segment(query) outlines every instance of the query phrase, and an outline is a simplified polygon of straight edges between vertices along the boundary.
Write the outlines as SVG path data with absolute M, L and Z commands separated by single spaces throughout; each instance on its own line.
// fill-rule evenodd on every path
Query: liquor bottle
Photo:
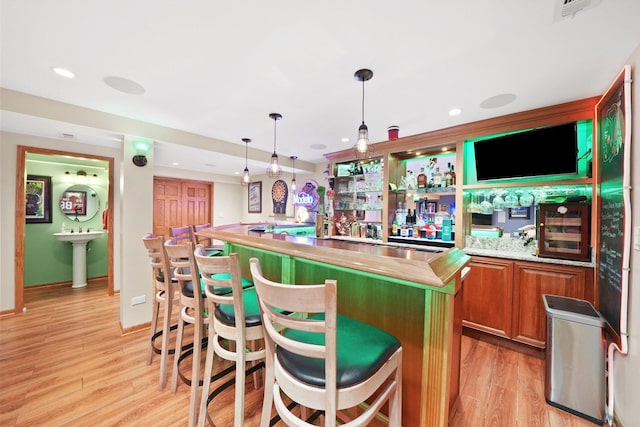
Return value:
M 398 228 L 399 226 L 397 218 L 398 214 L 394 215 L 392 223 L 392 230 L 391 232 L 392 236 L 398 236 L 399 233 Z
M 406 220 L 405 224 L 406 224 L 409 230 L 408 231 L 409 237 L 411 237 L 413 233 L 413 227 L 415 223 L 415 210 L 412 214 L 411 209 L 408 209 L 407 212 Z
M 441 227 L 444 219 L 450 219 L 450 215 L 447 211 L 446 205 L 445 204 L 441 204 L 440 206 L 439 204 L 439 209 L 435 216 L 435 224 L 437 227 Z
M 424 172 L 424 167 L 421 167 L 420 169 L 420 173 L 417 178 L 417 188 L 426 188 L 427 186 L 427 177 L 425 173 Z
M 447 187 L 448 187 L 452 186 L 452 182 L 453 178 L 451 174 L 451 167 L 452 167 L 451 163 L 448 163 L 447 172 L 446 170 L 445 178 L 445 182 L 444 186 Z
M 442 176 L 441 174 L 438 166 L 436 166 L 436 169 L 433 175 L 433 179 L 434 187 L 436 187 L 437 188 L 442 186 Z
M 452 181 L 451 186 L 454 187 L 456 183 L 456 174 L 454 169 L 454 165 L 452 163 L 450 172 L 452 179 Z

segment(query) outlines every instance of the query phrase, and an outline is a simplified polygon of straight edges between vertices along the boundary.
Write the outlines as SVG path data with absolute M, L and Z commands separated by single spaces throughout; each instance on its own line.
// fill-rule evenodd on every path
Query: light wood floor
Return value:
M 156 355 L 151 366 L 146 364 L 148 329 L 121 337 L 119 330 L 119 296 L 107 297 L 106 283 L 96 282 L 83 289 L 73 289 L 69 286 L 25 291 L 26 314 L 0 316 L 0 426 L 183 426 L 187 425 L 188 387 L 182 383 L 175 394 L 158 388 L 159 359 Z M 544 361 L 494 344 L 464 336 L 462 348 L 461 401 L 451 425 L 455 427 L 480 426 L 595 426 L 590 422 L 547 405 L 544 399 Z M 232 426 L 233 408 L 233 393 L 231 388 L 217 397 L 209 408 L 217 427 Z M 249 380 L 247 384 L 246 426 L 258 426 L 261 406 L 261 390 L 255 390 Z

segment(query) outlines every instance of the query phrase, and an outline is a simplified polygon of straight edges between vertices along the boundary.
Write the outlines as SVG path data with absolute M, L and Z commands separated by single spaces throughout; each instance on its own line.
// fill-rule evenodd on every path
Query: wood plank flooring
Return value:
M 159 357 L 155 356 L 152 365 L 146 365 L 148 329 L 121 337 L 119 330 L 119 296 L 107 297 L 106 282 L 97 281 L 82 289 L 73 289 L 69 286 L 25 291 L 26 313 L 0 317 L 0 426 L 186 426 L 188 418 L 189 388 L 181 383 L 173 395 L 168 387 L 161 392 L 158 387 Z M 544 399 L 544 360 L 463 335 L 462 352 L 461 395 L 459 407 L 451 422 L 452 427 L 498 426 L 585 427 L 594 424 L 548 405 Z M 230 389 L 218 396 L 210 406 L 210 412 L 217 427 L 231 426 L 233 422 L 233 393 Z M 259 426 L 262 392 L 254 389 L 252 379 L 248 378 L 245 426 Z

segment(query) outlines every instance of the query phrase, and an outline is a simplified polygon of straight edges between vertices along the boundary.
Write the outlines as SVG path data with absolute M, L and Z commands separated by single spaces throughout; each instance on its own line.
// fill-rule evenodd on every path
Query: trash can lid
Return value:
M 580 299 L 554 295 L 542 294 L 546 312 L 549 317 L 562 319 L 599 327 L 604 326 L 605 320 L 601 315 L 588 301 Z

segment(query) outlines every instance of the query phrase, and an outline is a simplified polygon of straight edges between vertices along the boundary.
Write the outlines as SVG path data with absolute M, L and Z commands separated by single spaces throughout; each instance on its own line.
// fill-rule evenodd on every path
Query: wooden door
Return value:
M 155 235 L 169 236 L 169 228 L 178 226 L 211 223 L 213 184 L 209 182 L 156 177 L 154 177 L 154 199 L 153 222 L 153 231 Z

